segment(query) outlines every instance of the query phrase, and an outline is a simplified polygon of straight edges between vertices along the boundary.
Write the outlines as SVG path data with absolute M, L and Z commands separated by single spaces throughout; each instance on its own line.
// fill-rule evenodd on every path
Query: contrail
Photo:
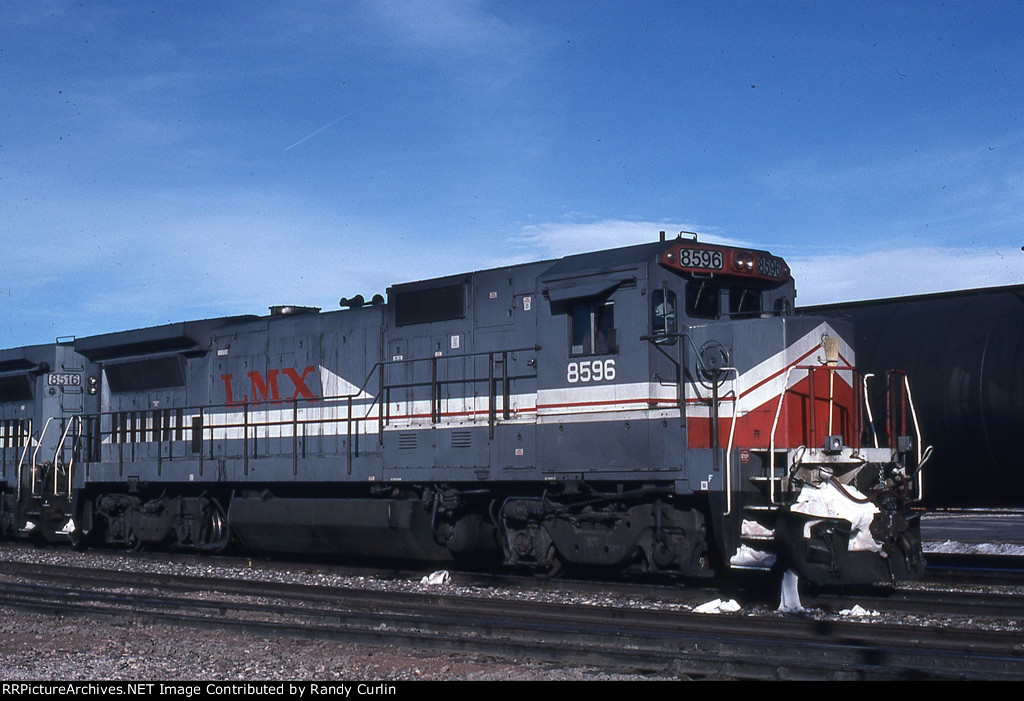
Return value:
M 283 151 L 287 151 L 301 144 L 319 134 L 354 113 L 354 111 L 351 111 L 322 126 L 308 135 L 297 141 L 283 150 Z

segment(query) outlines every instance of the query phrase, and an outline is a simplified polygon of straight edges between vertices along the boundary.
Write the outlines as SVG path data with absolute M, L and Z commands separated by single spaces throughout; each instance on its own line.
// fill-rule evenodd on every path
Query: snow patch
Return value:
M 774 536 L 774 530 L 766 527 L 756 521 L 748 520 L 742 520 L 741 530 L 742 536 L 759 537 L 769 537 Z
M 420 580 L 420 584 L 433 586 L 446 585 L 450 583 L 450 573 L 446 570 L 434 571 L 429 575 L 425 576 Z
M 798 588 L 799 582 L 799 578 L 796 572 L 790 569 L 785 572 L 782 580 L 780 602 L 778 609 L 781 612 L 801 612 L 806 610 L 802 605 L 800 600 Z
M 700 605 L 693 609 L 693 613 L 734 613 L 740 610 L 741 606 L 734 600 L 730 599 L 726 600 L 716 599 Z
M 947 540 L 943 542 L 933 541 L 928 541 L 923 544 L 923 548 L 926 553 L 986 555 L 999 555 L 1024 556 L 1024 545 L 1011 543 L 965 543 Z
M 870 526 L 874 516 L 880 512 L 867 498 L 852 486 L 845 485 L 842 491 L 829 480 L 816 487 L 809 484 L 804 485 L 796 501 L 791 508 L 791 512 L 807 515 L 841 519 L 850 522 L 852 527 L 848 547 L 849 552 L 880 552 L 883 546 L 872 538 L 870 531 Z M 810 521 L 804 527 L 804 539 L 810 539 L 810 529 L 816 522 Z M 867 503 L 859 503 L 853 499 L 863 499 Z
M 736 568 L 769 569 L 775 564 L 776 558 L 776 554 L 756 550 L 742 543 L 730 560 L 730 565 Z

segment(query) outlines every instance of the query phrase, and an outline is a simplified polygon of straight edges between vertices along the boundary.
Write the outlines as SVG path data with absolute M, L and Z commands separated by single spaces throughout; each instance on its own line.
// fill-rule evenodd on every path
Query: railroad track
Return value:
M 374 645 L 405 646 L 594 665 L 617 670 L 671 672 L 680 676 L 767 679 L 1024 679 L 1024 633 L 1017 631 L 987 631 L 814 620 L 798 616 L 760 615 L 708 616 L 679 611 L 580 606 L 457 596 L 432 592 L 397 592 L 131 572 L 10 562 L 1 562 L 0 602 L 4 607 L 67 616 L 125 618 L 199 628 L 239 629 L 253 635 L 317 638 Z

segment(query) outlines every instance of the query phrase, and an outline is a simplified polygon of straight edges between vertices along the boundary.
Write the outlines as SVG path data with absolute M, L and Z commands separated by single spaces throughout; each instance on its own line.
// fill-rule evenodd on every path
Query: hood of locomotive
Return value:
M 725 512 L 736 515 L 725 538 L 731 567 L 764 569 L 778 561 L 807 580 L 822 585 L 855 584 L 916 577 L 924 570 L 918 521 L 907 508 L 908 480 L 901 464 L 894 462 L 892 450 L 863 448 L 860 395 L 861 376 L 855 368 L 850 325 L 822 318 L 784 316 L 720 322 L 688 329 L 696 350 L 686 394 L 687 441 L 691 449 L 713 448 L 726 449 L 725 484 L 733 484 L 725 498 Z M 709 374 L 708 364 L 720 367 Z
M 689 448 L 712 448 L 712 416 L 718 416 L 718 446 L 757 449 L 779 449 L 819 445 L 828 436 L 841 435 L 844 445 L 853 445 L 860 440 L 855 434 L 854 350 L 850 344 L 852 329 L 848 324 L 823 317 L 770 316 L 690 326 L 687 332 L 693 342 L 686 375 L 685 403 Z

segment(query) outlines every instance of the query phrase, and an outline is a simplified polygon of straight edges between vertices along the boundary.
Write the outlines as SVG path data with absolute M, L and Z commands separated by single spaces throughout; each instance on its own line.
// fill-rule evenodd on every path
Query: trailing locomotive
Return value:
M 722 575 L 736 568 L 790 567 L 814 583 L 841 584 L 913 577 L 923 568 L 917 518 L 909 508 L 916 496 L 921 442 L 912 429 L 908 384 L 896 374 L 888 382 L 889 422 L 885 431 L 871 435 L 848 328 L 838 321 L 792 315 L 795 288 L 787 263 L 769 253 L 663 236 L 659 242 L 392 286 L 384 298 L 342 300 L 341 311 L 279 306 L 268 314 L 195 321 L 0 351 L 0 526 L 4 534 L 79 544 L 96 543 L 220 550 L 236 539 L 245 549 L 435 560 L 495 556 L 510 566 L 552 572 L 565 563 L 691 576 Z

